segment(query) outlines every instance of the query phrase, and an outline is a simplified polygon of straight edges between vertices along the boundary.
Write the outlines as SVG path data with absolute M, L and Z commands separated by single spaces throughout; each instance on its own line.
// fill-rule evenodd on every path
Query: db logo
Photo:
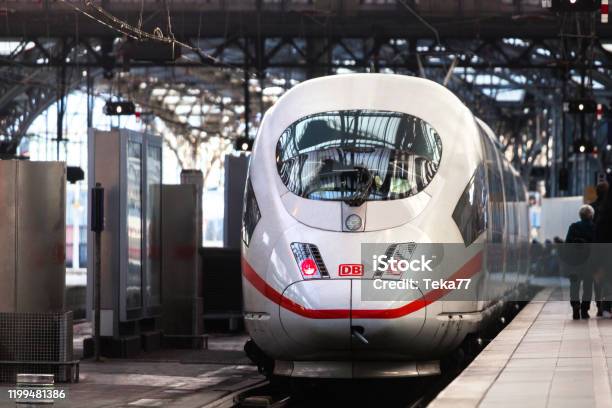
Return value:
M 361 264 L 340 264 L 338 270 L 339 276 L 363 276 L 363 265 Z

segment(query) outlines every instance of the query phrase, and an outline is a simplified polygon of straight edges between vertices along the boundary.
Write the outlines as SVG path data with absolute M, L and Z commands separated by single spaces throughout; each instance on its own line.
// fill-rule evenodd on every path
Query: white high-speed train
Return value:
M 242 268 L 245 324 L 252 339 L 244 349 L 275 375 L 296 377 L 361 378 L 431 375 L 440 373 L 439 361 L 462 343 L 468 335 L 479 332 L 495 314 L 495 309 L 527 282 L 528 230 L 527 196 L 522 180 L 498 150 L 493 132 L 450 91 L 435 82 L 413 77 L 381 74 L 350 74 L 311 79 L 291 89 L 265 114 L 252 153 L 246 189 L 243 222 Z M 394 274 L 380 274 L 363 266 L 362 246 L 365 242 L 388 246 L 388 253 L 412 252 L 416 246 L 439 243 L 459 245 L 461 261 L 457 268 L 436 271 L 447 282 L 470 278 L 474 282 L 467 296 L 451 298 L 458 289 L 418 287 L 399 296 L 374 300 L 366 296 L 365 285 L 399 278 Z

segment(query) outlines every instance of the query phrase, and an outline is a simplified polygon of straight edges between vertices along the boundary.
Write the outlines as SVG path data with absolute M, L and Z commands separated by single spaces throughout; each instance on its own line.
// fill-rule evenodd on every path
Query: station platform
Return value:
M 612 407 L 611 379 L 612 355 L 612 320 L 593 317 L 587 320 L 572 320 L 570 306 L 560 289 L 547 289 L 540 292 L 455 380 L 446 387 L 428 407 L 434 408 L 503 407 L 568 407 L 595 408 Z M 593 302 L 590 315 L 595 316 L 596 310 Z
M 101 362 L 95 362 L 91 359 L 80 360 L 80 381 L 76 383 L 55 385 L 55 389 L 65 390 L 66 399 L 55 399 L 53 407 L 85 407 L 90 408 L 113 407 L 151 407 L 200 408 L 241 390 L 262 383 L 265 379 L 245 355 L 242 349 L 247 338 L 245 335 L 209 335 L 208 349 L 204 350 L 164 349 L 152 352 L 144 353 L 134 359 L 106 359 Z M 3 383 L 0 387 L 0 407 L 14 406 L 5 390 L 14 387 Z M 75 353 L 79 351 L 80 344 L 87 333 L 75 333 Z

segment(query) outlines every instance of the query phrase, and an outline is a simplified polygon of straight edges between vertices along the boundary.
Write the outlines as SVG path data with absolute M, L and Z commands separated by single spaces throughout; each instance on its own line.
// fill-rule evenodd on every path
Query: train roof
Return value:
M 406 113 L 420 118 L 431 124 L 436 130 L 450 127 L 469 126 L 474 129 L 473 115 L 469 109 L 450 91 L 442 85 L 426 79 L 410 76 L 391 74 L 357 73 L 326 76 L 302 82 L 286 92 L 266 114 L 269 118 L 277 136 L 294 122 L 306 116 L 317 113 L 342 110 L 360 110 L 367 109 Z

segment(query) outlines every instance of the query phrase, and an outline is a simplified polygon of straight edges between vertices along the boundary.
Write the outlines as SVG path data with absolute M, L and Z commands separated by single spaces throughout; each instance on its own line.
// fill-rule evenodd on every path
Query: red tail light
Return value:
M 321 257 L 319 250 L 315 245 L 306 243 L 294 243 L 291 244 L 291 249 L 295 258 L 298 267 L 304 279 L 329 278 L 329 275 Z
M 310 258 L 305 258 L 301 263 L 300 267 L 302 275 L 309 278 L 312 277 L 318 273 L 318 269 L 316 264 L 314 260 Z

